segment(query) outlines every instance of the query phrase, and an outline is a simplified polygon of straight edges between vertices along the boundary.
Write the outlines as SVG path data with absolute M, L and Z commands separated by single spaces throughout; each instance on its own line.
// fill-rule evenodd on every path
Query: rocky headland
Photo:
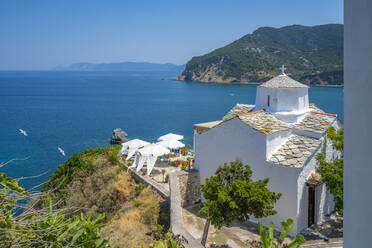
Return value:
M 338 86 L 343 85 L 343 24 L 329 24 L 310 27 L 298 25 L 288 26 L 280 28 L 263 27 L 239 39 L 224 47 L 215 50 L 202 56 L 193 57 L 186 65 L 185 69 L 177 78 L 177 80 L 184 81 L 194 81 L 208 83 L 258 83 L 266 81 L 274 77 L 280 73 L 279 68 L 283 63 L 287 68 L 286 73 L 295 79 L 307 85 L 327 85 Z

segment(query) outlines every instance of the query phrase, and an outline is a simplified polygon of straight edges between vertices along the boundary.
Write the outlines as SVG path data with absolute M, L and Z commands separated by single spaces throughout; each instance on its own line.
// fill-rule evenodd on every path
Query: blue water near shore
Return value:
M 0 172 L 5 172 L 10 176 L 17 178 L 47 173 L 40 177 L 23 180 L 19 183 L 27 188 L 40 184 L 69 156 L 86 148 L 107 146 L 113 129 L 119 127 L 126 131 L 130 138 L 138 138 L 153 142 L 158 137 L 169 132 L 184 134 L 184 143 L 193 144 L 193 124 L 221 119 L 223 115 L 237 103 L 253 104 L 255 100 L 256 85 L 227 85 L 177 82 L 170 79 L 177 76 L 178 72 L 0 72 L 0 163 L 13 158 L 29 158 L 24 161 L 18 161 L 0 168 Z M 319 87 L 311 87 L 309 91 L 310 101 L 329 113 L 336 113 L 343 120 L 343 88 Z M 59 145 L 66 153 L 66 157 L 62 156 L 57 149 Z M 18 132 L 20 128 L 28 132 L 27 138 Z

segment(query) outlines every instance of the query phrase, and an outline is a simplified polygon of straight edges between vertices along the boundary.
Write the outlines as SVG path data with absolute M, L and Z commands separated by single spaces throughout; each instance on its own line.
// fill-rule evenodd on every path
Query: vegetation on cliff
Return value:
M 343 24 L 328 24 L 310 27 L 298 25 L 287 26 L 280 28 L 263 27 L 256 30 L 251 34 L 248 34 L 226 46 L 215 50 L 205 55 L 194 57 L 187 63 L 186 68 L 178 78 L 178 80 L 207 82 L 261 82 L 269 79 L 279 74 L 279 68 L 283 63 L 288 68 L 286 73 L 295 79 L 306 84 L 335 85 L 343 84 Z
M 158 240 L 166 239 L 164 235 L 169 225 L 169 210 L 165 200 L 160 197 L 154 190 L 141 184 L 136 183 L 132 177 L 123 167 L 118 160 L 118 155 L 121 145 L 114 145 L 104 148 L 95 148 L 85 150 L 70 157 L 65 163 L 60 165 L 56 171 L 44 185 L 41 191 L 49 193 L 54 202 L 58 203 L 58 207 L 69 209 L 71 216 L 82 214 L 96 217 L 105 212 L 105 217 L 102 221 L 103 226 L 100 229 L 100 235 L 104 240 L 108 240 L 111 245 L 115 245 L 119 247 L 135 247 L 140 246 L 147 247 Z

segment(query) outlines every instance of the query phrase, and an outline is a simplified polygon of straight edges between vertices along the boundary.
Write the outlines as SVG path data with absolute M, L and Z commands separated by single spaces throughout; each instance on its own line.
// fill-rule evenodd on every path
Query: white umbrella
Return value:
M 163 140 L 157 143 L 157 144 L 162 146 L 166 148 L 173 149 L 177 149 L 185 146 L 186 145 L 181 142 L 177 140 Z
M 145 162 L 147 163 L 147 174 L 148 176 L 151 172 L 155 164 L 157 157 L 163 155 L 168 154 L 170 151 L 164 147 L 157 144 L 151 144 L 149 145 L 137 150 L 135 160 L 137 169 L 137 172 L 141 170 Z
M 153 143 L 137 150 L 138 153 L 143 156 L 150 156 L 150 155 L 158 157 L 156 156 L 159 156 L 164 155 L 169 153 L 170 151 L 164 147 L 160 145 Z
M 129 160 L 135 153 L 139 148 L 131 148 L 129 149 L 128 150 L 128 154 L 127 152 L 126 160 Z
M 134 139 L 127 142 L 123 143 L 122 142 L 122 147 L 121 151 L 122 155 L 127 149 L 128 151 L 127 155 L 126 160 L 129 160 L 135 153 L 138 149 L 151 143 L 138 139 Z
M 129 141 L 128 141 L 124 143 L 122 143 L 121 153 L 122 153 L 127 150 L 139 148 L 145 146 L 149 144 L 150 143 L 139 139 L 134 139 Z
M 167 140 L 181 140 L 185 137 L 184 136 L 176 134 L 170 133 L 167 134 L 162 136 L 158 138 L 158 141 Z

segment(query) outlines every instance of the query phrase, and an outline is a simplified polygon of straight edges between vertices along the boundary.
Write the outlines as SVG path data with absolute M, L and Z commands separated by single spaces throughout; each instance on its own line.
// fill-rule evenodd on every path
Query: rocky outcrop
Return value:
M 130 140 L 126 137 L 128 136 L 126 132 L 124 132 L 121 128 L 118 128 L 114 129 L 110 140 L 110 144 L 120 144 L 128 141 Z
M 222 68 L 222 64 L 227 60 L 229 60 L 229 56 L 225 55 L 220 55 L 222 56 L 217 56 L 210 59 L 202 63 L 200 63 L 194 66 L 187 65 L 185 70 L 182 73 L 177 79 L 181 81 L 193 81 L 204 82 L 225 83 L 238 82 L 239 79 L 232 77 L 227 77 L 224 72 Z

